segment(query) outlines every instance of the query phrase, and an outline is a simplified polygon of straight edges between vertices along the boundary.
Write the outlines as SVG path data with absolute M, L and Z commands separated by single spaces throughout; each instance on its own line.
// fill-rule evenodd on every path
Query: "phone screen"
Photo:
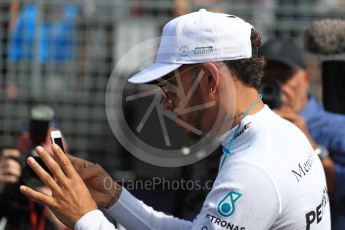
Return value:
M 51 134 L 52 143 L 56 144 L 64 151 L 65 151 L 64 148 L 62 138 L 61 132 L 59 131 L 52 131 Z
M 62 138 L 55 138 L 53 139 L 55 144 L 57 144 L 64 152 L 63 141 L 62 143 Z

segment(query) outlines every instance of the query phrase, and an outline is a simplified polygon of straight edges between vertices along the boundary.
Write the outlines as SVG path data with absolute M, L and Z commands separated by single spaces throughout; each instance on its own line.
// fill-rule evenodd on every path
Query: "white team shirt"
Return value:
M 223 165 L 220 169 L 211 191 L 208 195 L 199 214 L 193 222 L 179 219 L 154 210 L 137 199 L 124 188 L 119 199 L 107 212 L 128 230 L 135 229 L 149 229 L 172 230 L 178 229 L 219 230 L 265 230 L 269 229 L 296 230 L 302 229 L 325 230 L 330 230 L 330 211 L 325 177 L 321 162 L 313 150 L 304 134 L 295 126 L 277 115 L 266 106 L 262 110 L 253 115 L 249 115 L 242 120 L 239 133 L 233 143 L 233 153 L 228 155 Z M 94 210 L 83 216 L 75 225 L 75 230 L 109 230 L 115 228 L 104 216 L 99 210 Z M 224 146 L 226 147 L 236 128 L 234 128 L 222 136 Z

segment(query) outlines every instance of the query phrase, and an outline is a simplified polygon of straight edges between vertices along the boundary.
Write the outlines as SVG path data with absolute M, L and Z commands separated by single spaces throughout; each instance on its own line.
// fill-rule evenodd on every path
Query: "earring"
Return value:
M 169 104 L 172 104 L 172 100 L 170 98 L 168 101 Z
M 212 88 L 210 88 L 210 93 L 213 94 L 214 94 L 216 90 Z

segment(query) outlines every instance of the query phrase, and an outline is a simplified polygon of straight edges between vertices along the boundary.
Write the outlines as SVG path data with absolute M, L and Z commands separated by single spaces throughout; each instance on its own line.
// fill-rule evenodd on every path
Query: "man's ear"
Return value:
M 209 93 L 214 94 L 218 89 L 219 80 L 220 74 L 219 70 L 216 64 L 214 63 L 204 63 L 202 69 L 205 72 L 206 76 Z

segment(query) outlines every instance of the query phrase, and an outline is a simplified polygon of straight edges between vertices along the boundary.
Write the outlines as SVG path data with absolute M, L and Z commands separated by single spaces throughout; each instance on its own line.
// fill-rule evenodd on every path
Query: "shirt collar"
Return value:
M 256 131 L 256 121 L 262 117 L 266 113 L 270 110 L 266 104 L 265 107 L 255 114 L 251 115 L 247 115 L 246 117 L 242 119 L 241 123 L 241 127 L 239 128 L 233 143 L 232 149 L 234 149 L 240 146 L 246 141 L 248 136 L 250 136 L 249 133 L 252 133 L 255 129 Z M 230 143 L 230 141 L 235 133 L 236 129 L 237 129 L 237 125 L 225 133 L 218 137 L 218 139 L 222 145 L 223 147 L 227 147 Z

